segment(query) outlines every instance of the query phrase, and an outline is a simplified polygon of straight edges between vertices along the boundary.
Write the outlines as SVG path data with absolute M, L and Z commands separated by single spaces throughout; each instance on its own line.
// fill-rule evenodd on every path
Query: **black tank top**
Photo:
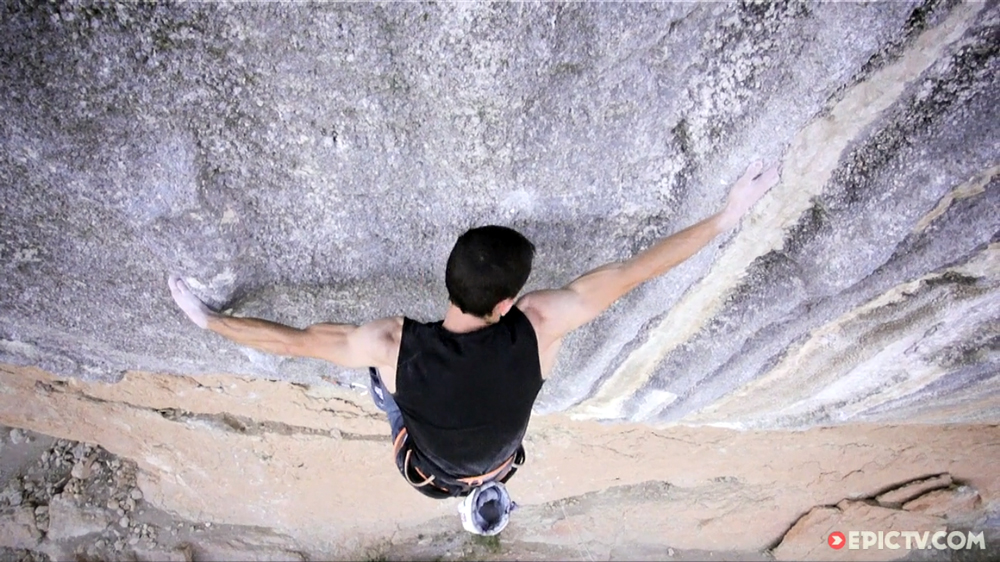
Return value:
M 400 409 L 410 439 L 421 455 L 446 473 L 455 477 L 477 476 L 491 471 L 514 453 L 522 442 L 534 402 L 542 384 L 536 335 L 527 317 L 515 306 L 499 322 L 469 333 L 457 334 L 443 329 L 443 322 L 423 323 L 405 317 L 397 366 L 395 399 Z

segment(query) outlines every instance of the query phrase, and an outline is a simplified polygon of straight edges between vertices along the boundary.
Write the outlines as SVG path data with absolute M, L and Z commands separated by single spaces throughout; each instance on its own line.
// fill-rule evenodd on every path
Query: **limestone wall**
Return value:
M 0 362 L 39 366 L 62 376 L 110 382 L 127 370 L 236 374 L 309 383 L 326 374 L 349 382 L 361 376 L 316 362 L 265 356 L 197 331 L 175 308 L 165 285 L 171 271 L 196 277 L 200 294 L 215 305 L 302 326 L 317 321 L 358 322 L 388 314 L 434 320 L 444 311 L 443 264 L 453 239 L 469 226 L 493 222 L 519 227 L 540 251 L 528 289 L 563 284 L 587 269 L 620 259 L 714 211 L 749 160 L 781 161 L 784 177 L 739 228 L 663 278 L 645 285 L 566 343 L 557 372 L 544 391 L 540 411 L 564 411 L 579 418 L 793 428 L 854 421 L 939 423 L 1000 420 L 1000 245 L 1000 118 L 1000 9 L 996 3 L 927 2 L 845 4 L 591 4 L 43 5 L 7 3 L 0 31 Z

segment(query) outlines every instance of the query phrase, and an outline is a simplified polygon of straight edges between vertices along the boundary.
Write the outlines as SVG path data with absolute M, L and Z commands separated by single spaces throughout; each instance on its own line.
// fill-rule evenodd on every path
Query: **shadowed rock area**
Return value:
M 191 276 L 199 295 L 221 308 L 303 326 L 318 321 L 357 322 L 398 313 L 429 321 L 444 311 L 443 262 L 456 236 L 472 225 L 497 223 L 519 227 L 540 249 L 528 289 L 564 284 L 589 268 L 630 256 L 656 238 L 693 223 L 719 207 L 729 185 L 753 158 L 782 162 L 783 178 L 736 231 L 658 281 L 649 282 L 568 342 L 539 410 L 568 411 L 578 418 L 793 428 L 850 421 L 995 421 L 1000 417 L 997 231 L 1000 221 L 1000 141 L 997 3 L 930 2 L 737 4 L 251 5 L 5 4 L 0 82 L 0 183 L 4 191 L 0 229 L 0 360 L 88 380 L 115 381 L 128 369 L 182 373 L 223 372 L 309 383 L 327 373 L 346 383 L 359 378 L 317 362 L 265 356 L 196 331 L 172 305 L 164 280 L 171 271 Z

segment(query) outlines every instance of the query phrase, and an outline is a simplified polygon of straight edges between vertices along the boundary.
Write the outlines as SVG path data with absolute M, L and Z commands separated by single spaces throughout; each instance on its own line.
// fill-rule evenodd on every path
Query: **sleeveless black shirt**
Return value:
M 422 456 L 450 475 L 456 477 L 476 476 L 493 470 L 517 450 L 525 434 L 533 405 L 542 384 L 536 335 L 527 317 L 515 306 L 496 323 L 470 333 L 458 334 L 443 329 L 443 321 L 424 324 L 405 317 L 397 366 L 395 399 L 400 409 L 409 438 Z

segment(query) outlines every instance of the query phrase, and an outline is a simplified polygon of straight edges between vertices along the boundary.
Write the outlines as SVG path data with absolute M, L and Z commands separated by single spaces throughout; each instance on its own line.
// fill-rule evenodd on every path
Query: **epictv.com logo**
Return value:
M 859 531 L 849 531 L 846 536 L 841 532 L 833 532 L 828 535 L 827 542 L 832 549 L 839 550 L 847 546 L 849 550 L 864 549 L 927 549 L 950 550 L 974 549 L 985 550 L 986 546 L 984 531 L 979 533 L 955 531 L 950 532 L 942 531 L 891 531 L 887 532 Z

